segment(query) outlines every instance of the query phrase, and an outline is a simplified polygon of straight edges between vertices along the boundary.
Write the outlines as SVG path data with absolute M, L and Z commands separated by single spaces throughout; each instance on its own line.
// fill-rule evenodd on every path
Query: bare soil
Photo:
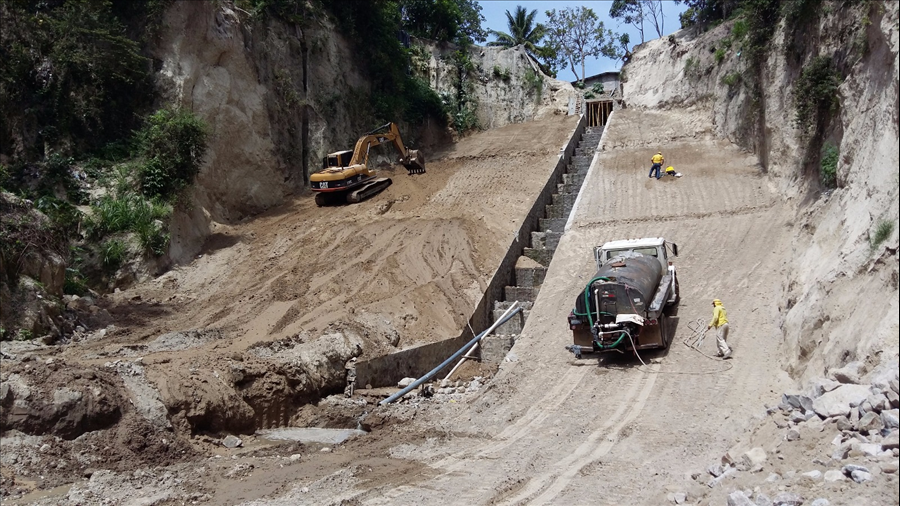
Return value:
M 306 405 L 289 420 L 293 424 L 347 427 L 357 419 L 369 433 L 335 446 L 274 442 L 247 435 L 241 448 L 223 448 L 218 435 L 193 434 L 184 457 L 110 471 L 67 488 L 25 497 L 18 501 L 37 504 L 76 504 L 80 498 L 113 497 L 112 502 L 168 504 L 180 503 L 277 505 L 310 504 L 402 505 L 437 504 L 669 504 L 672 492 L 685 493 L 689 504 L 723 504 L 730 490 L 760 486 L 770 498 L 783 489 L 832 500 L 832 504 L 897 504 L 896 477 L 849 490 L 847 483 L 762 482 L 765 474 L 743 475 L 718 487 L 707 487 L 705 470 L 728 452 L 750 445 L 769 445 L 765 472 L 791 473 L 809 470 L 829 433 L 805 434 L 799 445 L 782 445 L 765 412 L 793 383 L 779 366 L 782 347 L 780 327 L 784 259 L 790 252 L 794 213 L 769 186 L 754 156 L 714 137 L 694 111 L 658 113 L 622 110 L 615 112 L 529 319 L 513 349 L 517 360 L 503 363 L 497 372 L 472 367 L 463 375 L 485 375 L 483 388 L 447 399 L 416 396 L 383 408 L 376 404 L 394 389 L 358 390 L 352 399 L 335 395 Z M 255 344 L 327 329 L 327 324 L 346 319 L 379 334 L 378 325 L 361 317 L 376 314 L 401 335 L 399 347 L 454 335 L 502 248 L 504 237 L 528 206 L 527 189 L 538 187 L 572 123 L 556 120 L 504 128 L 464 141 L 431 165 L 425 177 L 398 177 L 389 191 L 359 206 L 317 210 L 307 199 L 220 234 L 223 246 L 152 283 L 110 298 L 109 310 L 129 322 L 109 338 L 66 349 L 67 361 L 142 343 L 173 328 L 216 327 L 226 336 L 186 350 L 156 354 L 147 368 L 177 377 L 180 367 L 217 368 L 216 358 L 236 353 L 248 358 Z M 602 360 L 577 360 L 563 348 L 572 341 L 565 319 L 578 293 L 594 272 L 591 248 L 607 240 L 660 235 L 679 244 L 678 270 L 682 297 L 676 316 L 668 321 L 676 336 L 669 349 L 634 357 L 605 356 Z M 715 342 L 708 336 L 700 353 L 681 344 L 692 335 L 688 323 L 709 318 L 712 298 L 722 299 L 729 314 L 733 360 L 714 359 Z M 659 149 L 684 178 L 648 179 L 649 157 Z M 28 477 L 9 474 L 23 466 L 3 462 L 4 487 L 27 487 Z M 16 435 L 15 448 L 24 455 L 44 441 Z M 197 395 L 215 397 L 213 386 Z

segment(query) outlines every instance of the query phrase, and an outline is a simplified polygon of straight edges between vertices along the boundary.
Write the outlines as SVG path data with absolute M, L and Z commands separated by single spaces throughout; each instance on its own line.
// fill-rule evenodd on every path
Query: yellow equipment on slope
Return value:
M 385 189 L 392 183 L 391 178 L 375 178 L 375 172 L 367 166 L 369 152 L 371 148 L 390 141 L 401 155 L 399 162 L 412 174 L 425 173 L 424 158 L 417 150 L 408 149 L 403 142 L 396 124 L 388 123 L 367 133 L 358 140 L 353 151 L 342 151 L 328 154 L 323 161 L 323 169 L 310 176 L 312 192 L 316 192 L 316 204 L 320 206 L 342 203 L 356 203 Z

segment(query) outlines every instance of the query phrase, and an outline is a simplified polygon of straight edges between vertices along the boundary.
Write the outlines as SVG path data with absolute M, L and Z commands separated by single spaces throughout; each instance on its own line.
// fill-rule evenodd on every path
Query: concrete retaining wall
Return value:
M 469 320 L 471 326 L 478 333 L 489 327 L 492 322 L 492 311 L 494 301 L 503 299 L 503 291 L 505 287 L 513 284 L 514 268 L 517 261 L 529 244 L 531 232 L 538 229 L 538 222 L 544 215 L 545 206 L 552 204 L 552 198 L 581 137 L 586 125 L 586 118 L 582 115 L 571 137 L 560 153 L 556 166 L 528 212 Z M 369 385 L 377 387 L 394 385 L 405 377 L 419 377 L 440 364 L 474 337 L 467 327 L 455 338 L 419 346 L 369 360 L 361 361 L 356 364 L 357 384 L 360 388 Z M 450 364 L 443 373 L 449 372 Z

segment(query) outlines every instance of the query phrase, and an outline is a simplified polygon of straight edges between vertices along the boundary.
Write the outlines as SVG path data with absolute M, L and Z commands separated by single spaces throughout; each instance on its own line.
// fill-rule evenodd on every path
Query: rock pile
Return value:
M 422 385 L 416 390 L 411 391 L 401 398 L 401 401 L 416 403 L 426 399 L 432 402 L 441 402 L 459 401 L 463 398 L 465 394 L 475 392 L 479 390 L 484 386 L 486 379 L 481 376 L 476 376 L 470 381 L 454 380 L 445 379 L 435 383 L 426 383 Z M 413 383 L 416 378 L 404 378 L 398 384 L 398 388 L 405 388 Z
M 897 364 L 879 368 L 867 375 L 863 364 L 855 362 L 830 372 L 827 378 L 816 378 L 802 391 L 784 393 L 778 406 L 767 408 L 766 421 L 754 432 L 752 448 L 739 444 L 703 473 L 694 473 L 695 479 L 714 489 L 724 482 L 729 482 L 726 503 L 730 506 L 761 506 L 814 505 L 875 503 L 881 498 L 861 497 L 884 487 L 867 488 L 867 483 L 886 479 L 896 491 L 899 447 L 898 410 L 900 402 Z

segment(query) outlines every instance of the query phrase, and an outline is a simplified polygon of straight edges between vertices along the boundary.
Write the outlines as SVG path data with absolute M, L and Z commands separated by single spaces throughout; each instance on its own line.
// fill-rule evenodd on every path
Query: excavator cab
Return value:
M 353 154 L 353 150 L 345 150 L 328 154 L 323 159 L 323 169 L 326 169 L 336 167 L 345 167 L 349 165 Z

